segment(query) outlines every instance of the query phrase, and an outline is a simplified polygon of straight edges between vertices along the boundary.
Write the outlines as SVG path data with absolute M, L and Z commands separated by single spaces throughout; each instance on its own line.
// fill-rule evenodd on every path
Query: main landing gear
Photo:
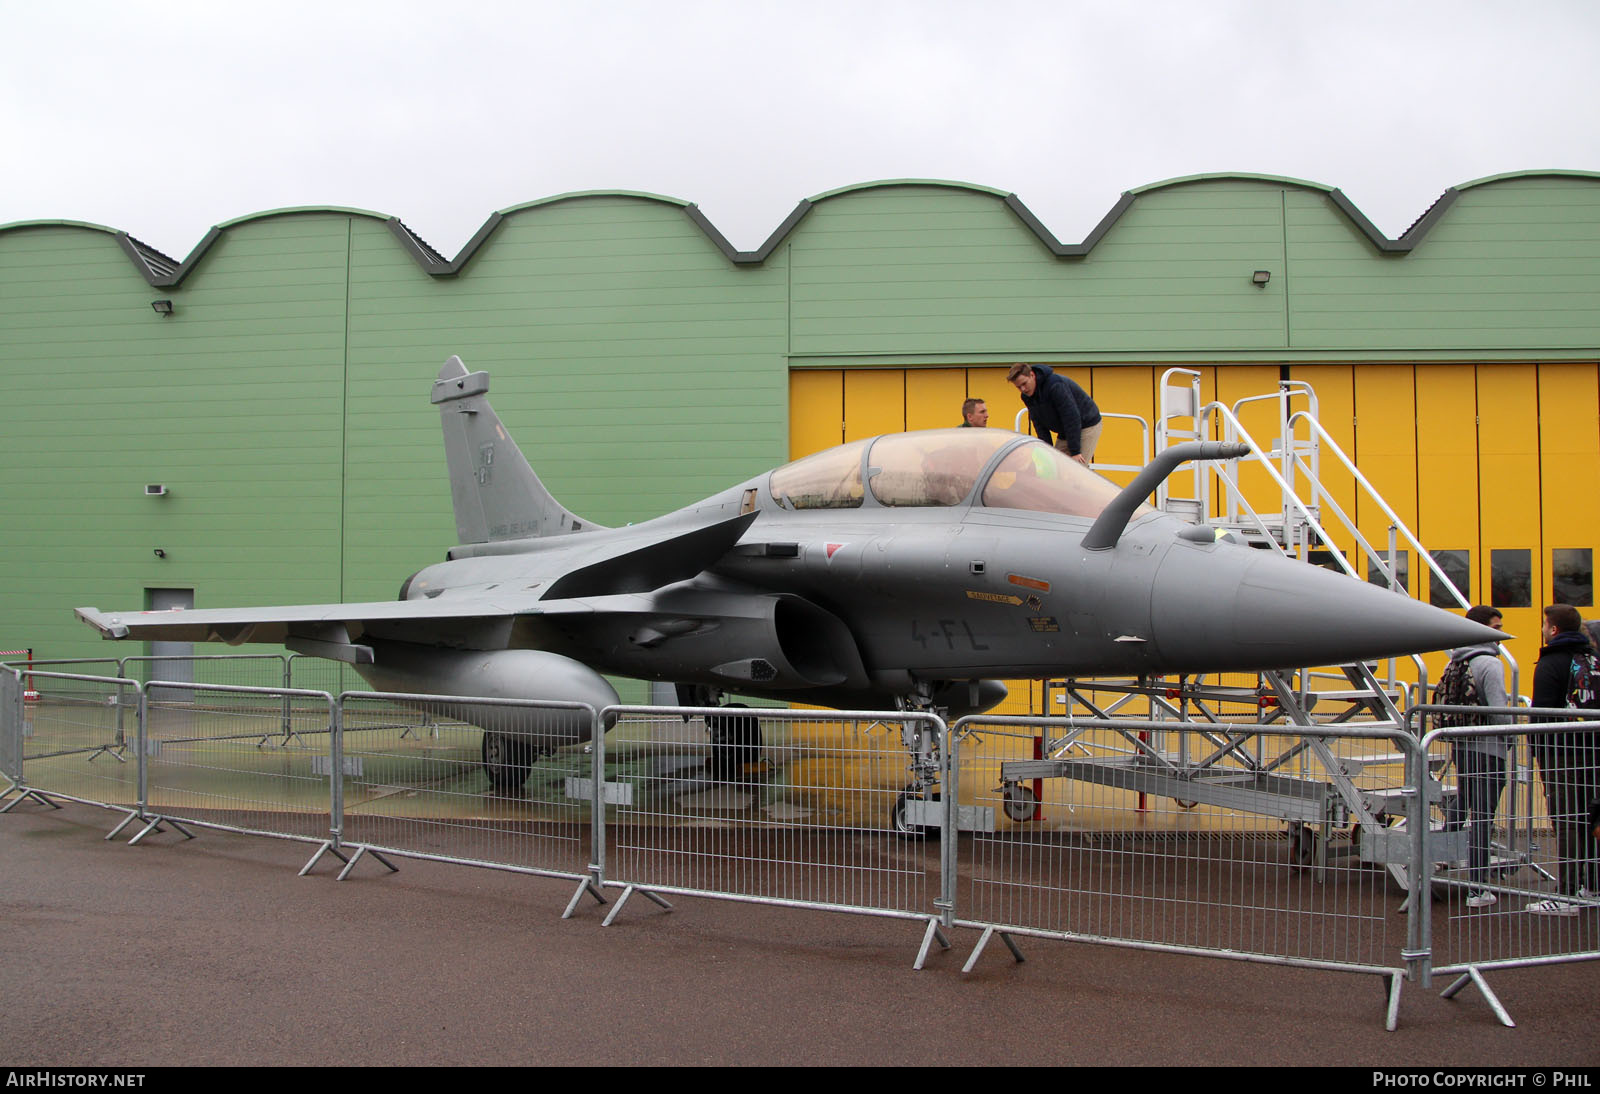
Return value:
M 724 703 L 724 692 L 708 685 L 678 683 L 675 687 L 678 706 L 684 707 L 719 707 L 728 713 L 705 716 L 709 747 L 704 766 L 708 778 L 724 782 L 739 781 L 760 774 L 763 766 L 763 738 L 760 722 L 753 714 L 733 712 L 750 710 L 745 704 L 734 702 Z
M 748 776 L 760 763 L 763 742 L 759 720 L 752 715 L 730 714 L 709 716 L 705 719 L 711 748 L 706 760 L 706 770 L 711 777 L 720 781 L 735 781 Z M 722 708 L 730 711 L 748 709 L 745 704 L 729 703 Z
M 532 739 L 493 731 L 485 731 L 482 740 L 482 763 L 493 792 L 497 794 L 508 794 L 516 792 L 526 780 L 538 756 Z

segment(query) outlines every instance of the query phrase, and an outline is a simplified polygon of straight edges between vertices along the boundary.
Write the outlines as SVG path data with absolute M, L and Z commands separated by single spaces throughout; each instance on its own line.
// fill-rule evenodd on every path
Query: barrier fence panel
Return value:
M 943 814 L 935 783 L 942 778 L 943 723 L 931 715 L 717 708 L 613 707 L 618 723 L 599 747 L 605 826 L 603 871 L 606 885 L 625 888 L 608 924 L 635 890 L 656 896 L 675 893 L 926 920 L 920 966 L 932 938 L 944 943 L 940 923 Z
M 597 717 L 593 708 L 579 704 L 481 700 L 466 704 L 424 695 L 349 693 L 340 697 L 345 777 L 342 841 L 357 848 L 356 858 L 367 851 L 433 859 L 589 881 L 590 775 L 592 756 L 585 745 Z
M 1579 720 L 1580 711 L 1423 706 L 1412 713 L 1426 726 L 1445 714 L 1466 714 L 1479 723 L 1490 717 L 1543 718 L 1544 724 L 1431 729 L 1422 740 L 1436 763 L 1446 765 L 1448 827 L 1462 836 L 1461 845 L 1434 851 L 1430 857 L 1440 865 L 1431 889 L 1434 971 L 1456 977 L 1443 993 L 1449 997 L 1474 982 L 1502 1023 L 1514 1024 L 1483 975 L 1490 970 L 1600 958 L 1600 869 L 1595 832 L 1600 825 L 1600 722 Z
M 24 701 L 24 685 L 21 673 L 0 667 L 0 778 L 5 779 L 6 785 L 0 792 L 0 800 L 7 799 L 22 782 L 22 747 L 25 712 Z
M 196 683 L 184 681 L 150 681 L 146 686 L 146 727 L 144 757 L 149 826 L 133 838 L 139 841 L 162 820 L 248 833 L 327 843 L 333 830 L 331 775 L 337 754 L 333 700 L 328 694 L 306 691 Z
M 17 782 L 36 795 L 54 796 L 136 813 L 140 798 L 137 745 L 141 689 L 136 682 L 110 677 L 84 676 L 35 671 L 28 675 L 34 697 L 23 703 L 21 721 L 15 730 L 21 761 Z
M 1300 737 L 1292 726 L 970 717 L 953 726 L 957 800 L 995 818 L 992 831 L 976 831 L 959 853 L 955 923 L 985 930 L 967 965 L 970 970 L 996 932 L 1020 955 L 1010 936 L 1020 934 L 1383 975 L 1389 985 L 1389 1027 L 1395 1022 L 1404 957 L 1415 952 L 1417 930 L 1403 910 L 1412 844 L 1403 840 L 1415 796 L 1404 792 L 1410 770 L 1421 762 L 1415 741 L 1398 728 L 1316 727 L 1316 738 Z

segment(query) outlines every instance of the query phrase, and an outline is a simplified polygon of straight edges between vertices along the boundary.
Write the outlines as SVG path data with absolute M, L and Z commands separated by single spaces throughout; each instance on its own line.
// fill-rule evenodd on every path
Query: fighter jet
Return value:
M 953 717 L 990 709 L 1006 695 L 1002 678 L 1200 673 L 1341 664 L 1502 639 L 1502 634 L 1401 595 L 1234 541 L 1150 508 L 1144 500 L 1179 463 L 1244 455 L 1244 446 L 1194 442 L 1169 449 L 1122 489 L 1038 440 L 1001 429 L 948 429 L 890 434 L 842 445 L 782 466 L 665 516 L 619 529 L 599 526 L 570 513 L 546 490 L 488 403 L 489 377 L 450 357 L 431 390 L 441 415 L 458 538 L 445 560 L 412 573 L 393 602 L 120 613 L 80 607 L 78 616 L 110 639 L 280 644 L 294 651 L 349 662 L 377 690 L 434 695 L 615 704 L 618 695 L 602 674 L 672 682 L 683 704 L 709 706 L 732 694 L 861 710 L 938 709 Z M 537 756 L 500 707 L 461 704 L 449 709 L 484 730 L 484 761 L 497 785 L 519 784 Z M 589 721 L 573 716 L 553 740 L 586 740 Z

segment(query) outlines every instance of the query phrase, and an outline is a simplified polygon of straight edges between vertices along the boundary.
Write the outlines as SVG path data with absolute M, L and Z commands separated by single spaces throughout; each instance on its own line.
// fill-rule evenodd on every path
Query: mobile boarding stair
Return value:
M 1023 822 L 1037 814 L 1037 780 L 1066 778 L 1176 801 L 1181 806 L 1210 805 L 1281 820 L 1287 824 L 1291 860 L 1310 867 L 1327 865 L 1332 833 L 1349 827 L 1348 853 L 1387 869 L 1404 888 L 1415 844 L 1404 825 L 1411 777 L 1402 754 L 1380 739 L 1360 741 L 1361 751 L 1340 748 L 1316 727 L 1403 728 L 1402 708 L 1427 700 L 1427 668 L 1420 657 L 1412 657 L 1413 682 L 1402 680 L 1395 663 L 1340 665 L 1336 671 L 1278 670 L 1249 676 L 1060 680 L 1047 685 L 1047 714 L 1058 699 L 1070 726 L 1061 737 L 1039 740 L 1039 758 L 1001 764 L 1003 807 L 1012 821 Z M 1192 465 L 1189 491 L 1175 490 L 1173 475 L 1157 488 L 1157 506 L 1190 522 L 1208 524 L 1253 545 L 1360 576 L 1327 528 L 1331 524 L 1368 564 L 1371 579 L 1407 596 L 1402 550 L 1427 565 L 1436 587 L 1465 609 L 1468 601 L 1318 421 L 1316 394 L 1308 383 L 1283 380 L 1276 391 L 1232 404 L 1202 402 L 1200 373 L 1175 367 L 1162 374 L 1155 451 L 1189 440 L 1244 442 L 1252 452 L 1242 459 Z M 1388 543 L 1371 544 L 1328 490 L 1321 472 L 1327 454 L 1388 519 Z M 1239 422 L 1243 406 L 1264 401 L 1277 403 L 1277 435 L 1264 447 Z M 1465 865 L 1467 852 L 1465 831 L 1439 832 L 1431 843 L 1435 860 Z M 1425 785 L 1432 828 L 1443 829 L 1437 812 L 1448 795 L 1438 778 L 1444 760 L 1430 757 Z M 1252 501 L 1241 487 L 1241 464 L 1263 467 L 1278 496 Z M 1505 651 L 1512 673 L 1512 695 L 1517 691 L 1517 665 Z M 1184 722 L 1190 731 L 1172 734 L 1172 722 Z M 1129 470 L 1121 465 L 1095 465 L 1100 470 Z

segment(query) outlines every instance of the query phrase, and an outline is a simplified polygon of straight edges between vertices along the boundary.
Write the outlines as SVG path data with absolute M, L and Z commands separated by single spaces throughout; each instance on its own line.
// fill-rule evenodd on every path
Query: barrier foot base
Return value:
M 1025 959 L 1010 933 L 999 930 L 993 926 L 987 926 L 984 930 L 979 940 L 962 969 L 963 974 L 968 973 L 974 968 L 982 953 L 993 936 L 997 933 L 1010 951 L 1017 964 L 1024 963 Z
M 1441 993 L 1441 998 L 1451 999 L 1470 982 L 1477 986 L 1481 994 L 1499 1021 L 1506 1027 L 1515 1028 L 1515 1024 L 1501 1002 L 1476 967 L 1470 968 Z
M 17 797 L 0 809 L 0 814 L 8 812 L 17 805 L 30 798 L 58 810 L 63 808 L 60 804 L 55 802 L 36 790 L 24 788 Z
M 951 945 L 944 933 L 938 917 L 930 917 L 924 933 L 917 957 L 913 965 L 914 970 L 922 970 L 933 941 L 937 940 L 942 949 L 950 949 Z
M 647 889 L 639 889 L 633 885 L 628 885 L 621 896 L 602 922 L 602 926 L 610 926 L 620 912 L 630 896 L 636 891 L 662 908 L 669 911 L 673 910 L 673 906 L 663 898 Z
M 165 831 L 162 827 L 164 823 L 170 826 L 186 838 L 191 840 L 196 838 L 195 834 L 185 828 L 175 820 L 157 815 L 148 817 L 148 822 L 145 827 L 128 841 L 129 846 L 135 845 L 152 832 Z
M 1403 981 L 1402 973 L 1392 972 L 1383 975 L 1384 989 L 1386 1000 L 1385 1027 L 1387 1031 L 1393 1032 L 1397 1029 L 1399 1008 Z
M 332 854 L 348 866 L 352 860 L 344 855 L 334 844 L 331 839 L 320 843 L 317 850 L 306 864 L 302 867 L 297 876 L 306 876 L 316 865 L 325 854 Z
M 606 904 L 604 896 L 592 878 L 585 878 L 580 881 L 560 918 L 566 919 L 571 918 L 584 894 L 588 893 L 600 904 Z
M 365 846 L 359 846 L 336 877 L 337 881 L 343 881 L 352 871 L 358 861 L 365 855 L 370 855 L 387 868 L 392 873 L 398 873 L 400 868 L 380 853 Z
M 113 840 L 125 827 L 139 818 L 139 813 L 135 810 L 129 810 L 123 820 L 102 838 L 107 841 Z

